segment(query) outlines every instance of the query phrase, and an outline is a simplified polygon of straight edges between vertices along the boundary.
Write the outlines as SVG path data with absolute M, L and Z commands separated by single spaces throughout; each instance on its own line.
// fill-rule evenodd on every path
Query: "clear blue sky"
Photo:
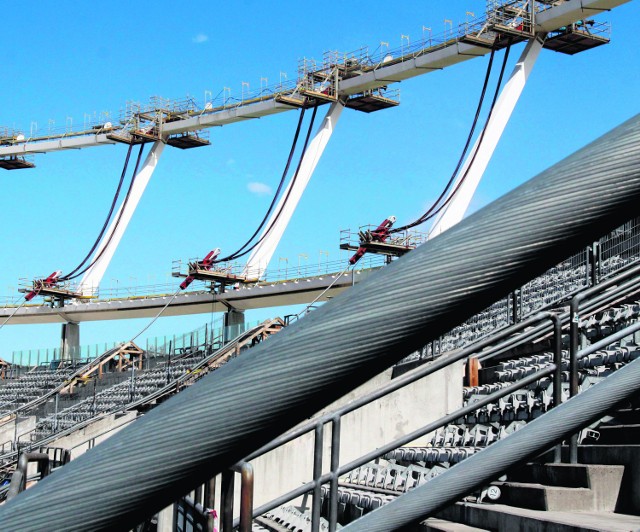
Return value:
M 218 94 L 226 85 L 237 98 L 245 81 L 257 89 L 263 76 L 276 83 L 283 71 L 293 80 L 301 57 L 321 58 L 325 50 L 351 51 L 366 45 L 374 51 L 383 40 L 399 48 L 402 34 L 419 41 L 426 25 L 436 34 L 444 30 L 446 19 L 464 23 L 467 10 L 480 15 L 486 6 L 484 0 L 377 2 L 352 4 L 328 2 L 310 11 L 288 3 L 241 1 L 232 3 L 204 2 L 37 2 L 32 0 L 14 3 L 5 12 L 1 125 L 29 131 L 33 121 L 44 132 L 50 123 L 82 125 L 86 113 L 117 112 L 130 100 L 145 102 L 153 95 L 179 99 L 190 95 L 202 101 L 206 90 Z M 312 263 L 328 250 L 330 261 L 339 259 L 339 229 L 377 222 L 392 213 L 403 223 L 420 214 L 436 196 L 453 169 L 471 123 L 488 58 L 482 58 L 401 83 L 401 106 L 369 115 L 346 110 L 274 258 L 287 257 L 293 265 L 304 252 Z M 252 233 L 271 197 L 250 192 L 250 182 L 276 187 L 297 121 L 297 111 L 211 130 L 211 147 L 187 151 L 167 148 L 104 279 L 105 286 L 165 281 L 173 260 L 201 256 L 214 246 L 231 253 Z M 640 19 L 640 4 L 633 1 L 597 18 L 612 22 L 612 43 L 572 57 L 544 50 L 477 193 L 473 209 L 486 204 L 640 111 L 640 74 L 636 21 Z M 120 145 L 36 156 L 37 169 L 2 173 L 2 200 L 0 295 L 16 295 L 17 279 L 47 275 L 56 269 L 71 270 L 88 250 L 105 218 L 122 166 L 127 147 Z M 7 326 L 0 331 L 0 356 L 7 357 L 12 350 L 58 346 L 60 325 Z M 144 326 L 146 320 L 81 324 L 82 344 L 126 339 Z M 205 315 L 161 320 L 148 332 L 151 336 L 194 329 L 210 319 Z M 280 314 L 280 309 L 249 314 L 249 319 Z M 523 49 L 521 44 L 512 53 L 509 69 Z

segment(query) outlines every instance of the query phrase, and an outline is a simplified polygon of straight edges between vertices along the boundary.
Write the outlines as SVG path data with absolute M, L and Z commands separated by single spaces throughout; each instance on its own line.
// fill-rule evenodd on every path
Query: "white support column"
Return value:
M 101 255 L 94 265 L 87 270 L 79 286 L 79 292 L 86 294 L 92 294 L 97 290 L 107 268 L 115 252 L 148 183 L 157 165 L 158 160 L 165 146 L 164 142 L 156 141 L 147 156 L 135 179 L 128 201 L 118 225 L 115 224 L 123 207 L 120 206 L 107 232 L 95 252 L 94 257 Z
M 462 220 L 486 168 L 522 92 L 527 80 L 543 46 L 544 36 L 538 36 L 528 42 L 509 79 L 499 96 L 490 119 L 485 128 L 482 143 L 478 147 L 480 134 L 464 163 L 452 188 L 454 191 L 460 179 L 467 171 L 467 177 L 450 202 L 439 214 L 434 221 L 429 233 L 429 238 L 433 238 Z
M 321 125 L 308 146 L 301 163 L 299 172 L 294 187 L 290 181 L 267 224 L 261 236 L 262 237 L 271 225 L 277 213 L 282 209 L 281 213 L 268 235 L 252 252 L 244 270 L 245 274 L 251 277 L 262 277 L 310 179 L 321 156 L 332 134 L 344 107 L 340 102 L 331 105 Z M 292 191 L 283 207 L 284 200 L 289 192 L 290 187 Z

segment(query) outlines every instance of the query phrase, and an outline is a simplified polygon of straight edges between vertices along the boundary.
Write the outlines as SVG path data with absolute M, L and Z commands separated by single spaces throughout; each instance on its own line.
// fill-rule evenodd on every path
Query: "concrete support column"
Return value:
M 79 323 L 68 322 L 68 323 L 63 324 L 62 328 L 61 343 L 61 351 L 62 355 L 61 358 L 65 360 L 70 360 L 79 358 L 80 346 L 80 334 Z
M 229 309 L 224 315 L 224 327 L 223 342 L 225 344 L 240 334 L 245 321 L 244 311 Z

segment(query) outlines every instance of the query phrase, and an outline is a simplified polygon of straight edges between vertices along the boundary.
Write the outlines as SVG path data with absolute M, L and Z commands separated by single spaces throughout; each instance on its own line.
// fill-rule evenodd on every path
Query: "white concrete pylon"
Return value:
M 331 105 L 322 123 L 308 146 L 301 163 L 299 172 L 294 185 L 290 181 L 269 220 L 260 238 L 269 230 L 268 235 L 254 248 L 245 267 L 244 274 L 253 278 L 261 278 L 263 275 L 309 181 L 332 134 L 344 107 L 343 103 L 337 102 Z M 282 210 L 281 214 L 275 219 L 279 211 Z
M 164 149 L 165 145 L 164 141 L 156 141 L 145 159 L 141 169 L 137 173 L 128 201 L 117 226 L 116 223 L 124 206 L 120 206 L 100 244 L 96 250 L 91 260 L 93 263 L 93 257 L 100 257 L 85 273 L 77 291 L 85 295 L 91 295 L 97 290 L 109 264 L 116 250 L 147 185 L 157 165 L 158 160 Z
M 436 217 L 429 232 L 429 239 L 434 237 L 461 221 L 465 214 L 478 185 L 521 94 L 528 78 L 543 46 L 544 36 L 537 36 L 529 41 L 513 70 L 511 76 L 498 97 L 492 114 L 484 130 L 484 135 L 480 134 L 468 156 L 459 172 L 458 177 L 452 187 L 452 191 L 456 189 L 460 179 L 467 173 L 466 179 L 450 202 Z M 478 146 L 480 137 L 483 141 Z

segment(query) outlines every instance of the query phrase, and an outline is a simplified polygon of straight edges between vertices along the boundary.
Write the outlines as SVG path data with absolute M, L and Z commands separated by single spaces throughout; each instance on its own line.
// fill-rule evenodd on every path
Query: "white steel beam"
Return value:
M 157 165 L 158 160 L 164 149 L 165 145 L 164 141 L 156 141 L 153 145 L 136 177 L 127 203 L 123 210 L 123 204 L 118 210 L 107 232 L 95 252 L 93 257 L 99 257 L 93 265 L 86 272 L 79 286 L 78 291 L 83 294 L 93 294 L 98 288 L 106 270 L 116 250 L 147 185 Z M 121 210 L 122 214 L 120 219 Z
M 245 273 L 251 277 L 262 277 L 289 222 L 308 183 L 323 152 L 332 134 L 344 107 L 340 102 L 331 105 L 322 123 L 308 146 L 301 162 L 295 185 L 290 181 L 269 220 L 260 238 L 264 238 L 253 250 L 245 267 Z
M 512 73 L 500 94 L 497 100 L 491 116 L 482 133 L 480 133 L 460 170 L 457 178 L 451 189 L 455 194 L 448 204 L 435 219 L 429 233 L 429 238 L 433 238 L 462 220 L 473 196 L 515 107 L 533 67 L 543 46 L 544 35 L 529 40 Z M 459 182 L 466 173 L 466 177 L 460 188 L 456 189 Z

